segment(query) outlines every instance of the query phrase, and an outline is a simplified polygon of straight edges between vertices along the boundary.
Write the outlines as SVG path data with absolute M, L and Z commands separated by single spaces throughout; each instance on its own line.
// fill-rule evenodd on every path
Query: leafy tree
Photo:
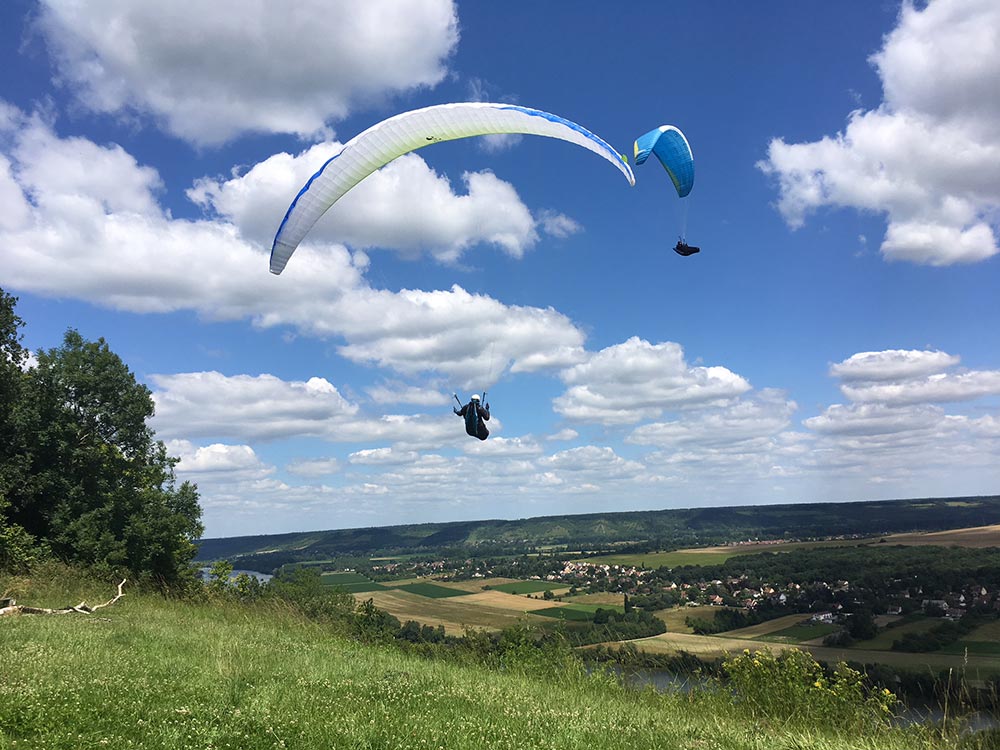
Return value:
M 194 580 L 190 563 L 196 552 L 194 542 L 203 531 L 196 487 L 186 482 L 177 487 L 173 469 L 176 462 L 146 424 L 155 409 L 149 389 L 139 382 L 103 339 L 90 343 L 74 330 L 68 330 L 61 347 L 39 352 L 37 365 L 22 374 L 9 408 L 13 432 L 2 459 L 1 486 L 9 504 L 8 521 L 48 545 L 55 555 L 67 561 L 145 577 L 166 585 L 184 584 Z M 4 298 L 0 320 L 10 321 L 9 298 Z M 11 349 L 11 335 L 7 332 L 5 350 Z
M 220 560 L 213 563 L 210 569 L 209 574 L 208 588 L 214 593 L 219 594 L 223 594 L 227 591 L 234 568 L 231 562 L 227 560 Z
M 856 641 L 860 641 L 872 639 L 877 635 L 878 629 L 872 613 L 867 610 L 862 610 L 853 614 L 847 621 L 847 633 Z
M 28 353 L 22 346 L 20 329 L 24 323 L 14 310 L 17 299 L 0 289 L 0 570 L 22 572 L 36 560 L 40 553 L 36 539 L 20 525 L 11 521 L 9 517 L 11 502 L 8 498 L 9 488 L 21 482 L 24 472 L 26 461 L 16 450 L 18 433 L 17 407 L 20 401 L 25 377 L 23 370 Z

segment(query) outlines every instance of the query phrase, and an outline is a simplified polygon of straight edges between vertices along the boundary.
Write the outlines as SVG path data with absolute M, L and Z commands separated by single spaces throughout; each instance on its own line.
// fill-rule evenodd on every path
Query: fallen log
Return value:
M 23 614 L 67 614 L 72 613 L 91 614 L 100 609 L 112 605 L 124 596 L 123 589 L 127 579 L 123 579 L 118 585 L 116 595 L 111 599 L 101 604 L 97 604 L 92 607 L 87 605 L 85 601 L 73 606 L 55 609 L 32 607 L 24 605 L 18 605 L 14 599 L 4 599 L 0 601 L 0 616 Z

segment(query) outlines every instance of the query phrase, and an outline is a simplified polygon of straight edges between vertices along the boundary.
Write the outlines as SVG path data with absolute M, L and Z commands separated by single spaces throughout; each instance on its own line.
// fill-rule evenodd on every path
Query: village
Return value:
M 372 577 L 426 577 L 444 581 L 471 580 L 504 577 L 564 584 L 566 588 L 554 588 L 525 596 L 555 600 L 589 594 L 616 593 L 629 598 L 631 606 L 657 611 L 673 607 L 728 607 L 758 613 L 761 621 L 801 611 L 817 623 L 841 623 L 858 611 L 883 617 L 881 622 L 916 613 L 958 621 L 969 612 L 1000 613 L 1000 586 L 997 581 L 971 581 L 964 586 L 950 587 L 931 581 L 932 576 L 897 577 L 872 583 L 868 576 L 853 580 L 802 578 L 798 580 L 770 581 L 747 574 L 715 578 L 701 578 L 696 567 L 650 569 L 638 566 L 578 560 L 558 561 L 552 558 L 522 558 L 498 561 L 467 559 L 460 562 L 445 559 L 418 563 L 391 563 L 371 566 Z

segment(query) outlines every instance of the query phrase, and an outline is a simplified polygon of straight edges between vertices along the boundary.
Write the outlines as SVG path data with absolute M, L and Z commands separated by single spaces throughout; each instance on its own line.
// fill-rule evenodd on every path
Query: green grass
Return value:
M 469 592 L 429 583 L 413 583 L 394 588 L 405 591 L 429 598 L 437 599 L 464 596 L 469 595 Z
M 814 750 L 946 750 L 959 747 L 956 739 L 938 739 L 922 729 L 837 729 L 834 717 L 750 721 L 726 691 L 663 695 L 628 690 L 604 675 L 591 676 L 567 663 L 544 665 L 529 648 L 522 659 L 514 651 L 500 669 L 446 659 L 426 659 L 391 646 L 362 645 L 280 606 L 178 602 L 126 589 L 126 598 L 94 615 L 0 617 L 0 748 L 119 748 L 245 750 L 309 748 L 496 750 L 550 749 L 571 750 L 762 750 L 774 748 L 810 748 Z M 65 578 L 47 587 L 0 578 L 0 591 L 10 589 L 22 603 L 46 606 L 105 601 L 111 593 L 108 583 L 93 584 Z
M 555 583 L 547 581 L 533 580 L 527 581 L 520 581 L 492 586 L 491 589 L 512 594 L 525 594 L 567 588 L 566 583 Z

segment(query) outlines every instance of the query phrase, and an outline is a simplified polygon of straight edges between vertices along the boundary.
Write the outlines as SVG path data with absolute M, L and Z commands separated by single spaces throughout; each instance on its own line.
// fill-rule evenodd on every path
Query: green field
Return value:
M 321 581 L 326 585 L 339 585 L 365 583 L 371 580 L 361 574 L 350 572 L 326 572 L 321 574 Z
M 993 655 L 1000 655 L 1000 642 L 994 641 L 982 641 L 960 640 L 941 649 L 941 653 L 958 654 L 963 654 L 967 652 L 970 654 Z
M 536 580 L 530 580 L 528 581 L 520 581 L 492 586 L 490 589 L 512 594 L 522 594 L 542 592 L 547 590 L 566 589 L 568 584 Z
M 840 630 L 840 626 L 822 623 L 809 623 L 796 625 L 762 636 L 760 640 L 777 642 L 798 643 L 823 637 Z
M 939 618 L 929 618 L 921 616 L 896 627 L 882 630 L 872 639 L 855 643 L 851 648 L 866 650 L 891 650 L 893 641 L 900 639 L 906 633 L 922 633 L 942 623 Z
M 374 591 L 383 590 L 387 588 L 385 585 L 371 581 L 361 583 L 343 584 L 336 584 L 349 593 L 362 593 Z
M 694 607 L 676 607 L 657 611 L 653 614 L 665 622 L 668 633 L 679 633 L 692 634 L 693 630 L 686 624 L 687 618 L 702 619 L 713 619 L 718 608 L 705 605 Z
M 594 612 L 571 605 L 570 606 L 554 607 L 543 609 L 529 611 L 530 614 L 570 621 L 585 622 L 593 621 Z
M 785 552 L 798 549 L 852 546 L 861 546 L 878 540 L 872 539 L 838 540 L 827 540 L 773 544 L 750 544 L 735 546 L 695 548 L 661 552 L 598 555 L 579 561 L 597 564 L 614 564 L 629 567 L 649 568 L 691 566 L 704 566 L 721 564 L 733 557 L 767 552 L 772 553 Z
M 321 574 L 321 580 L 324 585 L 339 587 L 350 593 L 361 593 L 379 590 L 386 588 L 384 585 L 375 582 L 360 574 L 349 572 L 332 572 Z
M 422 583 L 412 583 L 393 588 L 429 598 L 436 599 L 465 596 L 470 594 L 470 592 L 447 587 L 434 584 L 421 582 Z
M 654 569 L 661 567 L 666 567 L 670 568 L 689 565 L 693 566 L 721 564 L 732 557 L 748 553 L 737 551 L 702 552 L 696 551 L 676 550 L 676 551 L 627 554 L 613 554 L 590 557 L 579 561 L 595 564 L 602 564 Z

